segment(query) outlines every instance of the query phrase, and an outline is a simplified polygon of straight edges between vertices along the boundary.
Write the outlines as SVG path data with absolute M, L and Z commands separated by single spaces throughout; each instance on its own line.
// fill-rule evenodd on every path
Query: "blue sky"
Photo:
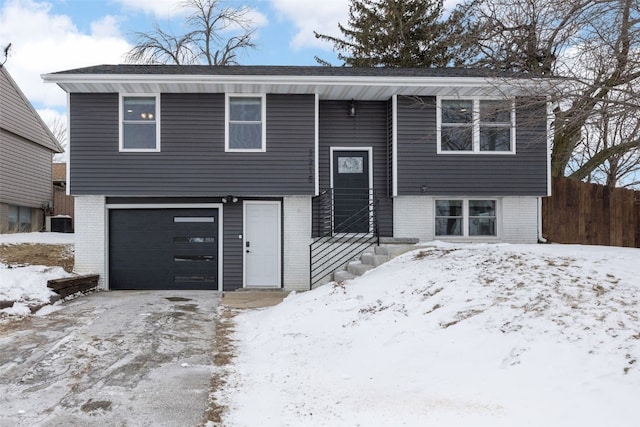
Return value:
M 134 40 L 133 33 L 149 31 L 156 20 L 165 29 L 169 24 L 175 32 L 180 32 L 184 9 L 178 8 L 179 0 L 0 0 L 0 47 L 4 48 L 11 41 L 12 47 L 5 65 L 20 87 L 46 122 L 56 119 L 65 121 L 66 95 L 57 86 L 43 83 L 40 76 L 47 73 L 97 64 L 124 63 L 124 55 L 131 47 Z M 321 42 L 313 37 L 313 30 L 325 33 L 338 34 L 337 22 L 347 22 L 349 0 L 227 0 L 227 4 L 245 5 L 251 8 L 251 16 L 257 29 L 254 40 L 257 47 L 239 58 L 242 65 L 260 64 L 271 65 L 316 65 L 314 54 L 339 65 L 330 45 Z
M 162 28 L 170 28 L 178 34 L 184 21 L 184 8 L 178 7 L 182 0 L 0 0 L 0 49 L 12 42 L 12 47 L 5 66 L 46 123 L 66 122 L 66 94 L 55 85 L 42 83 L 41 74 L 100 64 L 124 63 L 124 56 L 133 46 L 135 32 L 148 32 L 156 20 Z M 257 48 L 246 52 L 239 62 L 244 65 L 316 65 L 315 55 L 335 65 L 340 65 L 332 46 L 315 38 L 312 31 L 339 36 L 338 23 L 347 24 L 349 0 L 220 0 L 229 5 L 243 5 L 249 7 L 256 31 L 254 39 Z M 450 9 L 460 0 L 445 0 L 445 8 Z M 0 61 L 5 59 L 0 51 Z

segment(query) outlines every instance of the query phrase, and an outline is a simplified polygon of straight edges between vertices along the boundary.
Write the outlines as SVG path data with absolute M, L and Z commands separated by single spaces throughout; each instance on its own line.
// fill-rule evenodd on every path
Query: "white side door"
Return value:
M 243 244 L 244 256 L 244 287 L 269 288 L 281 288 L 281 203 L 277 201 L 244 201 L 244 240 Z

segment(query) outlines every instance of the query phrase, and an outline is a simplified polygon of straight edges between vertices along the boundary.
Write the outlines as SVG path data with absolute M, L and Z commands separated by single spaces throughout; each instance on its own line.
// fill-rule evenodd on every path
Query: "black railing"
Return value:
M 310 246 L 310 284 L 311 288 L 336 269 L 364 251 L 373 244 L 379 244 L 379 239 L 376 208 L 377 200 L 373 189 L 332 189 L 324 191 L 314 199 L 314 227 L 317 237 Z

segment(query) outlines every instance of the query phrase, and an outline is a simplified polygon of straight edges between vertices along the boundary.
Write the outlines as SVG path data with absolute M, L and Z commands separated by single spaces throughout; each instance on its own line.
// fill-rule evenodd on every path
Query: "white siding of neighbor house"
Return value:
M 31 141 L 51 151 L 58 151 L 59 147 L 41 119 L 26 97 L 9 74 L 6 67 L 0 67 L 0 112 L 0 129 L 4 129 L 9 133 L 20 136 L 26 141 Z
M 498 199 L 498 238 L 490 237 L 484 239 L 478 238 L 464 239 L 470 241 L 505 242 L 512 243 L 536 243 L 538 230 L 537 197 L 503 197 Z M 423 241 L 434 240 L 434 202 L 436 198 L 424 196 L 399 196 L 394 199 L 394 237 L 417 238 Z M 444 237 L 438 237 L 437 240 L 444 240 L 461 241 L 457 238 L 448 239 Z M 442 200 L 447 197 L 437 197 Z M 492 199 L 488 195 L 486 199 Z
M 75 199 L 75 258 L 74 271 L 83 274 L 100 274 L 98 288 L 106 289 L 106 219 L 105 196 L 77 196 Z
M 7 204 L 41 209 L 42 204 L 52 200 L 52 154 L 50 150 L 34 143 L 20 138 L 0 129 L 0 201 Z
M 8 205 L 4 203 L 0 203 L 0 233 L 4 233 L 7 231 L 8 223 Z
M 303 196 L 283 197 L 283 238 L 284 242 L 283 249 L 283 287 L 287 290 L 309 290 L 309 270 L 310 266 L 309 253 L 309 246 L 312 241 L 311 236 L 311 197 Z

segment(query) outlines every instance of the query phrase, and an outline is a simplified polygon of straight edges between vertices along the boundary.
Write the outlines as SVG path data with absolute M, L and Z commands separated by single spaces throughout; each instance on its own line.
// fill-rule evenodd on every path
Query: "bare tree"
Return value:
M 470 0 L 459 7 L 458 11 L 464 18 L 467 45 L 473 52 L 468 63 L 498 70 L 508 70 L 561 77 L 563 82 L 551 95 L 556 104 L 552 153 L 552 176 L 568 175 L 577 179 L 587 179 L 615 159 L 634 158 L 633 153 L 640 150 L 637 137 L 628 137 L 619 132 L 610 132 L 600 128 L 598 135 L 606 135 L 607 144 L 594 144 L 593 138 L 587 138 L 588 132 L 594 135 L 594 126 L 602 122 L 602 113 L 606 111 L 606 122 L 610 128 L 624 129 L 623 123 L 639 109 L 640 85 L 640 13 L 638 0 Z
M 183 34 L 176 35 L 164 30 L 155 22 L 153 31 L 145 33 L 141 32 L 136 33 L 136 44 L 128 53 L 126 57 L 127 62 L 134 63 L 157 64 L 189 64 L 232 65 L 238 63 L 238 55 L 248 49 L 256 47 L 251 38 L 254 32 L 253 23 L 249 16 L 250 8 L 246 7 L 235 8 L 224 4 L 222 0 L 184 0 L 180 6 L 190 11 L 184 23 L 189 30 Z
M 604 103 L 592 114 L 591 118 L 585 125 L 582 132 L 583 143 L 578 146 L 572 160 L 568 165 L 569 175 L 578 179 L 583 179 L 611 187 L 620 186 L 636 186 L 640 184 L 640 177 L 637 176 L 640 171 L 640 150 L 635 149 L 631 150 L 622 149 L 618 148 L 627 145 L 638 146 L 640 138 L 640 111 L 636 108 L 627 108 L 623 102 L 608 102 Z M 598 164 L 594 169 L 593 164 Z M 606 156 L 605 161 L 601 160 Z
M 61 117 L 57 116 L 47 121 L 49 122 L 46 123 L 53 135 L 60 144 L 65 152 L 54 155 L 54 162 L 64 162 L 66 158 L 67 145 L 67 127 L 64 121 Z

